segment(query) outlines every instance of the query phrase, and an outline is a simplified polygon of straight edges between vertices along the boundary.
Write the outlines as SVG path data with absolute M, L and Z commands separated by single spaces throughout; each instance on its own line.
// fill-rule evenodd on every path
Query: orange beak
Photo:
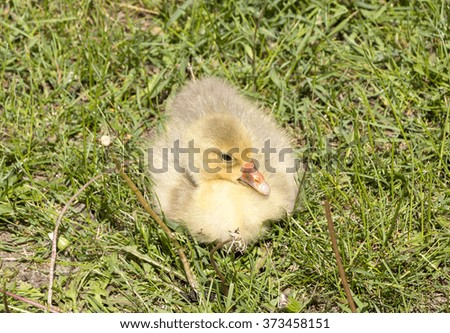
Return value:
M 258 171 L 253 163 L 247 162 L 242 168 L 242 174 L 239 180 L 245 183 L 254 189 L 258 192 L 266 196 L 270 194 L 270 186 L 265 180 L 264 176 Z

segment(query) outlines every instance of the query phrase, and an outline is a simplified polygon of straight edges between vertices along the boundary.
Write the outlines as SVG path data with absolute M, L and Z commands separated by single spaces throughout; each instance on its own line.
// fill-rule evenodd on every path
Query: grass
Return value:
M 0 192 L 0 282 L 8 291 L 45 304 L 51 248 L 49 233 L 53 231 L 55 220 L 69 198 L 91 178 L 112 168 L 107 149 L 98 142 L 102 134 L 115 136 L 113 148 L 130 161 L 129 174 L 148 198 L 152 190 L 148 175 L 139 170 L 139 149 L 162 122 L 167 98 L 187 81 L 186 67 L 190 61 L 198 77 L 217 75 L 235 84 L 247 95 L 267 107 L 296 140 L 297 154 L 310 166 L 304 182 L 301 211 L 274 224 L 269 234 L 240 256 L 216 253 L 217 262 L 231 283 L 228 297 L 219 294 L 220 285 L 207 256 L 211 247 L 196 243 L 182 228 L 175 229 L 205 295 L 196 302 L 189 300 L 182 265 L 166 236 L 148 216 L 121 178 L 111 171 L 84 191 L 63 219 L 59 239 L 65 242 L 58 253 L 53 304 L 67 312 L 237 312 L 316 311 L 349 312 L 330 245 L 323 203 L 325 196 L 331 201 L 340 250 L 359 312 L 450 312 L 450 124 L 450 39 L 450 4 L 446 1 L 256 1 L 225 1 L 219 6 L 213 1 L 103 1 L 99 0 L 59 1 L 10 0 L 0 7 Z M 10 312 L 35 312 L 41 310 L 8 297 Z M 288 309 L 280 309 L 280 299 L 287 295 Z M 0 312 L 6 311 L 2 301 Z

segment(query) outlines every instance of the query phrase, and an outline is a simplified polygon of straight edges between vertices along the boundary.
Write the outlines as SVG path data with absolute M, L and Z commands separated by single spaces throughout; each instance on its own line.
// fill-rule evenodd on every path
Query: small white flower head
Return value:
M 100 143 L 104 146 L 106 146 L 106 147 L 110 145 L 112 141 L 111 137 L 107 135 L 103 135 L 100 139 Z

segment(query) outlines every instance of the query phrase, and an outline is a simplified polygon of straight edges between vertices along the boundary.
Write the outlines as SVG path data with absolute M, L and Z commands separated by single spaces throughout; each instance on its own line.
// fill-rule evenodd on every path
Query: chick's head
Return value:
M 193 123 L 188 132 L 188 136 L 192 139 L 191 143 L 194 149 L 194 153 L 190 159 L 190 167 L 194 169 L 192 175 L 197 183 L 218 180 L 226 180 L 244 186 L 249 186 L 258 192 L 263 195 L 269 195 L 271 188 L 258 168 L 258 163 L 255 157 L 258 152 L 256 148 L 252 145 L 252 138 L 246 129 L 244 125 L 231 115 L 218 113 L 201 118 Z

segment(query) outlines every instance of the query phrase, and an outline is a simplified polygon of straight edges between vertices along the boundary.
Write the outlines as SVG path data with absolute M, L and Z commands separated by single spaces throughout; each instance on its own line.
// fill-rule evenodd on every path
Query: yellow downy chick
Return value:
M 266 228 L 267 222 L 281 218 L 285 213 L 293 210 L 298 191 L 295 163 L 289 138 L 268 114 L 240 95 L 234 88 L 217 78 L 207 78 L 187 84 L 169 104 L 166 132 L 161 134 L 149 151 L 149 163 L 153 181 L 157 204 L 166 217 L 184 224 L 194 237 L 203 242 L 221 242 L 233 237 L 238 239 L 245 244 L 256 240 Z

